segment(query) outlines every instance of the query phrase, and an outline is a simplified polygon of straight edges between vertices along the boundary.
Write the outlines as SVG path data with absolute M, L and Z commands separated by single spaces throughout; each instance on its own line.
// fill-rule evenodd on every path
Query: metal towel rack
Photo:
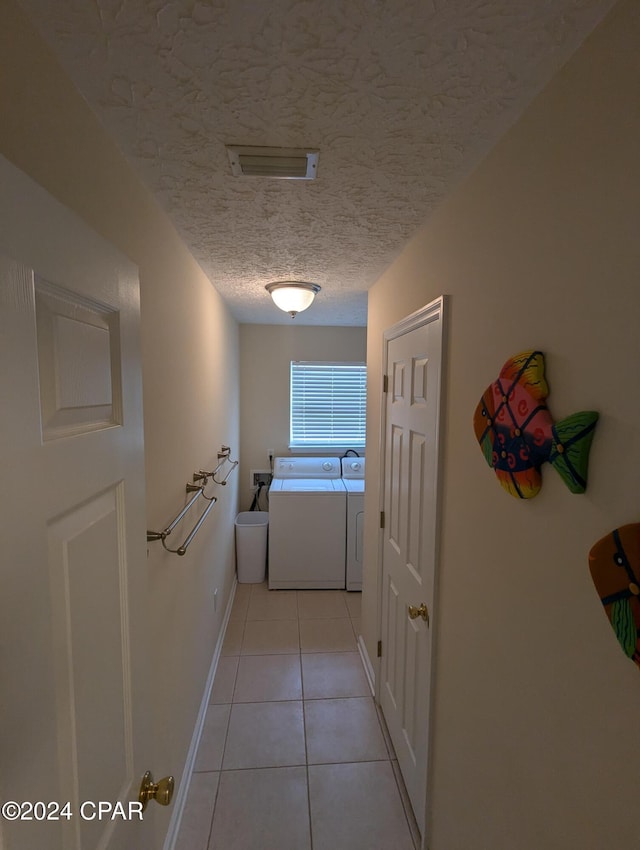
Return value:
M 227 480 L 239 463 L 238 460 L 231 460 L 230 455 L 231 449 L 227 446 L 223 445 L 217 455 L 218 459 L 218 463 L 215 469 L 211 471 L 204 471 L 200 470 L 199 473 L 194 473 L 193 478 L 194 482 L 201 480 L 206 484 L 209 477 L 216 483 L 222 485 L 226 485 Z M 215 477 L 227 462 L 231 465 L 225 476 L 221 481 Z
M 161 540 L 164 548 L 171 553 L 183 556 L 199 530 L 207 516 L 217 501 L 217 496 L 207 496 L 204 491 L 210 478 L 217 484 L 226 485 L 227 480 L 239 462 L 230 460 L 230 448 L 223 445 L 218 453 L 218 464 L 214 470 L 209 472 L 201 471 L 193 474 L 193 483 L 186 483 L 186 492 L 194 494 L 180 512 L 162 532 L 147 531 L 147 542 Z M 166 543 L 167 539 L 177 525 L 184 517 L 201 496 L 209 503 L 185 539 L 181 546 L 175 549 L 170 548 Z M 218 480 L 216 476 L 227 461 L 232 465 L 222 480 Z

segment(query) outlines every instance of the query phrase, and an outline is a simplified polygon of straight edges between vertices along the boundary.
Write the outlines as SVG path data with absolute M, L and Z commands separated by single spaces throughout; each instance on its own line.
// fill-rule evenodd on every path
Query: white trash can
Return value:
M 265 511 L 245 511 L 238 514 L 235 521 L 235 535 L 238 583 L 260 583 L 264 581 L 266 573 L 268 519 L 269 514 Z

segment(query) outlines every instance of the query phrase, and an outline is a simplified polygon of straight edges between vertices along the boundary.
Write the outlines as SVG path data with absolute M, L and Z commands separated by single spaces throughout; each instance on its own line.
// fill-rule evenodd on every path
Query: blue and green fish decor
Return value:
M 589 452 L 599 414 L 593 411 L 578 412 L 558 422 L 554 421 L 545 401 L 549 392 L 545 376 L 544 354 L 532 349 L 512 357 L 504 365 L 497 378 L 484 392 L 474 414 L 473 422 L 475 434 L 487 463 L 494 471 L 502 487 L 515 498 L 528 499 L 538 494 L 542 486 L 541 465 L 547 461 L 556 470 L 572 493 L 583 493 L 586 489 Z

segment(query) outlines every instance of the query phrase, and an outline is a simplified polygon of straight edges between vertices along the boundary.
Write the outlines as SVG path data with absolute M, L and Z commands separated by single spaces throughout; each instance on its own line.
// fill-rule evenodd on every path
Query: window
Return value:
M 291 396 L 290 447 L 329 448 L 365 447 L 366 400 L 366 367 L 365 363 L 291 361 Z

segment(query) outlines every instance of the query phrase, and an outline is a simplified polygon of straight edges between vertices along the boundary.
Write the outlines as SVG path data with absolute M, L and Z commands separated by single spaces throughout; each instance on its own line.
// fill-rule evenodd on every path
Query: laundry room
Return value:
M 249 324 L 240 327 L 240 442 L 239 493 L 240 509 L 268 512 L 269 589 L 346 589 L 359 592 L 362 588 L 362 527 L 364 512 L 364 421 L 366 402 L 366 328 L 349 326 L 336 327 L 295 325 L 290 327 Z M 305 399 L 336 386 L 339 380 L 343 400 L 334 399 L 321 416 L 329 412 L 331 434 L 321 438 L 315 436 L 320 425 Z M 346 399 L 362 407 L 360 418 L 342 407 Z M 348 424 L 349 436 L 343 440 L 341 414 Z M 358 381 L 358 392 L 350 385 Z M 301 405 L 306 411 L 294 413 Z M 240 581 L 243 564 L 238 565 Z
M 254 495 L 250 474 L 251 470 L 269 470 L 269 454 L 277 457 L 290 455 L 290 373 L 292 361 L 315 361 L 359 363 L 366 362 L 366 327 L 313 326 L 298 324 L 303 316 L 298 316 L 293 326 L 246 324 L 240 325 L 240 465 L 238 469 L 240 510 L 248 510 Z M 340 456 L 351 446 L 319 447 L 315 450 L 305 449 L 295 454 Z M 364 455 L 362 448 L 357 448 L 359 454 Z

